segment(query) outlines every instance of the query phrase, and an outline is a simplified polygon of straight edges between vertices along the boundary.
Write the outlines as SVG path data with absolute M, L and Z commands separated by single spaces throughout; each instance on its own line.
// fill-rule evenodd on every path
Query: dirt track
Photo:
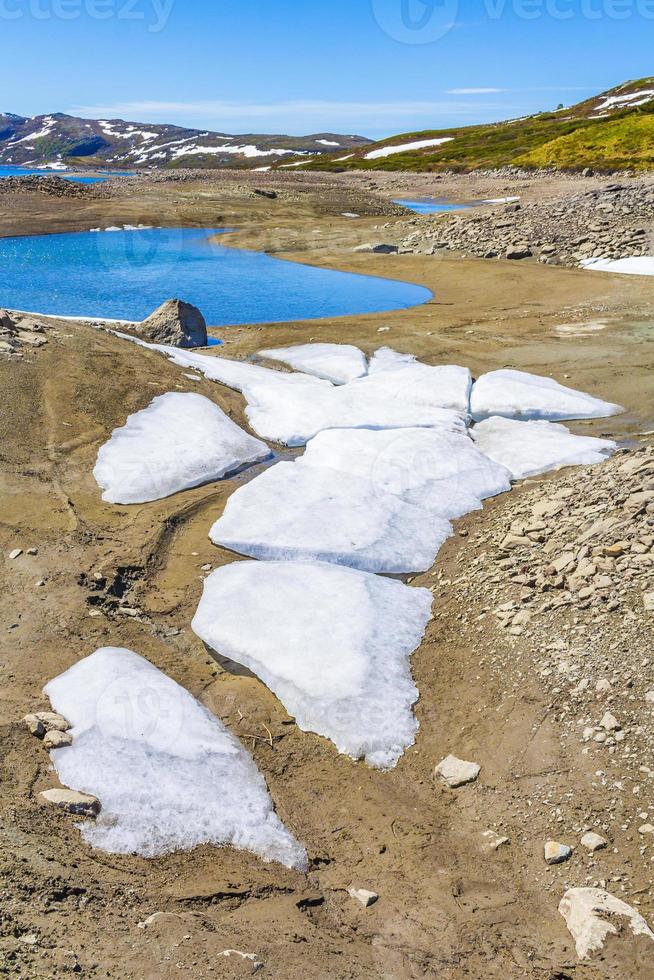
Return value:
M 118 508 L 102 503 L 91 473 L 98 447 L 125 417 L 168 389 L 201 391 L 245 425 L 241 396 L 208 382 L 193 383 L 163 358 L 82 325 L 61 321 L 48 331 L 49 344 L 17 361 L 2 360 L 2 593 L 2 839 L 3 914 L 1 946 L 5 971 L 28 977 L 58 977 L 74 969 L 83 976 L 141 978 L 248 976 L 253 962 L 219 955 L 228 948 L 257 953 L 261 976 L 284 978 L 534 977 L 585 980 L 651 976 L 645 939 L 612 946 L 589 965 L 580 965 L 557 906 L 565 887 L 583 882 L 574 863 L 546 869 L 541 853 L 550 814 L 530 804 L 530 773 L 566 772 L 557 787 L 597 806 L 609 805 L 610 790 L 592 789 L 593 767 L 574 744 L 562 746 L 546 692 L 534 673 L 516 681 L 481 664 L 480 650 L 493 649 L 498 628 L 487 621 L 473 641 L 461 628 L 455 592 L 443 601 L 412 666 L 420 692 L 418 741 L 390 774 L 373 771 L 339 756 L 328 741 L 298 731 L 263 684 L 220 669 L 188 627 L 201 592 L 202 564 L 226 564 L 235 557 L 210 544 L 206 532 L 237 483 L 229 480 L 148 505 Z M 225 357 L 243 356 L 269 346 L 312 339 L 353 342 L 369 352 L 385 344 L 427 360 L 468 364 L 475 373 L 506 365 L 548 374 L 627 407 L 627 414 L 578 429 L 628 439 L 654 423 L 652 281 L 519 264 L 466 259 L 352 254 L 353 245 L 371 239 L 382 206 L 372 198 L 368 216 L 355 221 L 337 215 L 366 203 L 359 192 L 315 193 L 269 201 L 215 182 L 208 186 L 152 184 L 132 199 L 25 200 L 18 220 L 3 199 L 0 229 L 3 234 L 89 227 L 101 220 L 200 223 L 239 225 L 232 244 L 282 249 L 282 257 L 422 282 L 435 292 L 431 303 L 404 312 L 282 325 L 219 329 Z M 103 855 L 83 845 L 70 817 L 39 806 L 38 791 L 56 784 L 46 753 L 19 722 L 26 711 L 47 706 L 39 692 L 46 681 L 103 644 L 131 647 L 186 686 L 243 739 L 264 774 L 282 819 L 306 845 L 313 865 L 307 877 L 229 849 L 204 848 L 151 861 Z M 433 780 L 433 766 L 450 750 L 483 766 L 478 784 L 452 793 Z M 479 845 L 482 830 L 502 828 L 510 806 L 529 813 L 524 839 L 490 854 Z M 443 548 L 437 567 L 453 578 L 470 541 L 456 536 Z M 503 520 L 501 499 L 458 525 L 471 533 Z M 379 892 L 379 902 L 364 911 L 344 890 L 353 883 Z M 116 615 L 114 598 L 121 594 L 144 613 L 138 620 Z M 8 562 L 11 548 L 33 546 L 39 554 Z M 640 895 L 643 915 L 654 920 L 652 894 Z M 92 573 L 101 573 L 111 588 L 99 594 Z M 638 862 L 637 844 L 620 856 L 627 864 Z M 257 737 L 267 725 L 273 735 L 273 747 Z M 137 926 L 153 912 L 166 912 L 145 928 Z M 601 329 L 585 332 L 579 326 L 599 321 Z M 607 873 L 598 858 L 597 881 Z M 430 573 L 413 581 L 432 585 Z

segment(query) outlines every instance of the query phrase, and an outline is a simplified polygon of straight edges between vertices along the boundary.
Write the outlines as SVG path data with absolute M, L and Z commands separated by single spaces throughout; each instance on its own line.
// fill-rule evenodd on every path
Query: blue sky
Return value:
M 3 41 L 3 109 L 30 116 L 59 110 L 90 117 L 120 117 L 140 121 L 165 122 L 229 132 L 272 132 L 298 134 L 328 130 L 380 137 L 394 133 L 501 119 L 575 102 L 630 78 L 653 74 L 654 0 L 228 0 L 0 0 L 0 25 Z

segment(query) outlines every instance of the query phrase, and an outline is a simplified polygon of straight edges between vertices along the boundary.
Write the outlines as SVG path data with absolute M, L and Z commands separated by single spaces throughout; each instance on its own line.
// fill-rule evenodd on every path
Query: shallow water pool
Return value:
M 225 230 L 153 228 L 149 229 L 73 233 L 0 239 L 0 307 L 68 316 L 142 320 L 167 298 L 177 297 L 200 307 L 208 324 L 222 325 L 299 320 L 402 309 L 428 301 L 432 294 L 424 287 L 405 282 L 316 268 L 275 258 L 262 253 L 226 248 L 209 239 Z

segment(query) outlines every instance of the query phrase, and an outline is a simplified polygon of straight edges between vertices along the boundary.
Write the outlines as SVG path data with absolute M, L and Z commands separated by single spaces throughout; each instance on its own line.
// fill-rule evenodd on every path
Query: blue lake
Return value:
M 106 172 L 106 176 L 83 176 L 72 174 L 59 170 L 17 167 L 0 165 L 0 178 L 14 176 L 28 176 L 32 175 L 43 176 L 58 176 L 70 181 L 88 184 L 93 184 L 106 181 L 111 176 L 128 176 L 130 173 Z
M 433 198 L 422 198 L 420 199 L 398 199 L 393 202 L 419 214 L 425 214 L 456 211 L 468 209 L 471 205 L 454 203 L 439 199 Z
M 0 307 L 70 316 L 142 320 L 167 298 L 178 297 L 201 308 L 208 325 L 226 325 L 299 320 L 402 309 L 429 301 L 432 293 L 424 287 L 404 282 L 316 268 L 271 257 L 265 254 L 226 248 L 208 240 L 226 230 L 155 228 L 129 231 L 72 233 L 0 239 Z

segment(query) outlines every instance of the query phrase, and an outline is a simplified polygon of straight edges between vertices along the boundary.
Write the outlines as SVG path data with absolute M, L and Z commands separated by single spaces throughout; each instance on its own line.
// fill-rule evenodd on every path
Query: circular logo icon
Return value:
M 455 24 L 458 13 L 458 0 L 372 0 L 372 7 L 375 18 L 380 27 L 389 37 L 403 44 L 427 44 L 435 42 L 445 36 Z

